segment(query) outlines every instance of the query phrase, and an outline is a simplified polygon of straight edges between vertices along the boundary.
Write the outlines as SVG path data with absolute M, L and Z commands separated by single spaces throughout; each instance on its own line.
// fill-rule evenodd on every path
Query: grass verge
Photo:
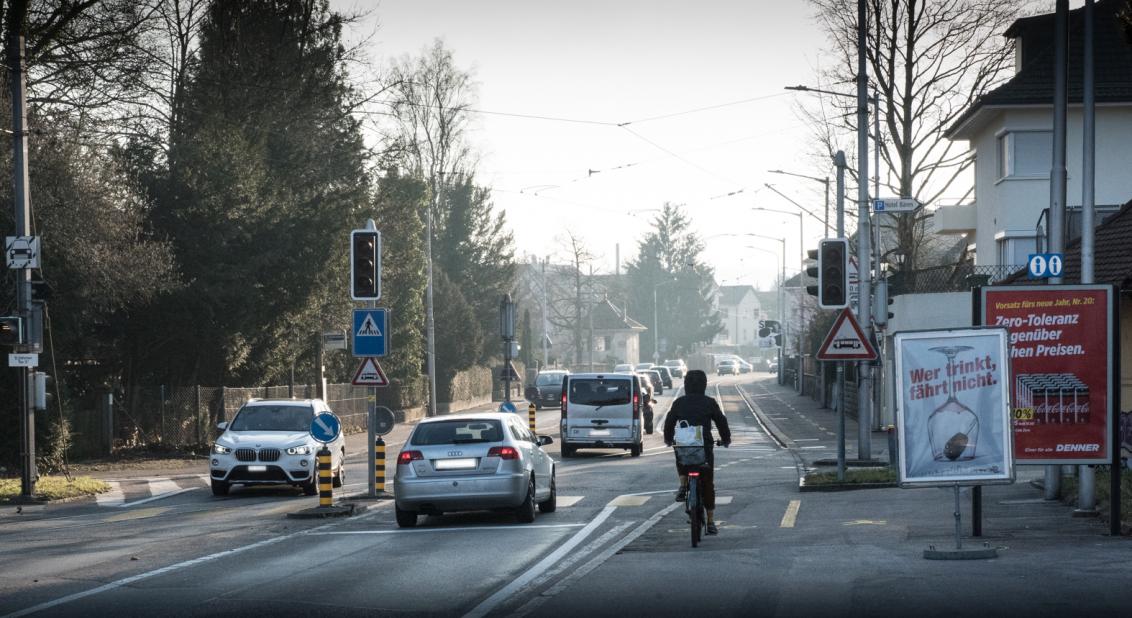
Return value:
M 36 498 L 48 500 L 58 500 L 101 493 L 109 491 L 109 485 L 103 481 L 86 477 L 74 477 L 69 481 L 64 477 L 47 476 L 39 478 L 35 486 Z M 10 501 L 20 496 L 21 484 L 21 479 L 0 479 L 0 501 Z
M 895 470 L 891 468 L 846 468 L 844 481 L 838 481 L 836 471 L 811 472 L 805 476 L 805 485 L 810 486 L 839 484 L 892 483 L 896 482 L 897 478 Z

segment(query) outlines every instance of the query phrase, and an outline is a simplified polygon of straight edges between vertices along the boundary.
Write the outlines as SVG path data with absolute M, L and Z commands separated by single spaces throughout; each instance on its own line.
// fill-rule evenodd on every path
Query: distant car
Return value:
M 767 371 L 773 373 L 777 373 L 779 368 L 779 364 L 777 360 L 771 359 L 768 363 Z
M 322 399 L 293 400 L 289 399 L 252 399 L 242 405 L 231 422 L 221 422 L 216 426 L 223 431 L 211 448 L 210 463 L 211 490 L 215 496 L 228 495 L 231 485 L 291 485 L 301 487 L 305 495 L 316 495 L 318 491 L 316 452 L 323 446 L 310 435 L 311 423 L 318 414 L 332 412 Z M 340 488 L 344 482 L 345 438 L 341 435 L 328 445 L 331 455 L 332 485 Z
M 663 379 L 660 373 L 654 369 L 649 369 L 651 370 L 639 371 L 644 375 L 649 378 L 654 388 L 654 393 L 659 396 L 663 394 L 664 384 Z
M 538 373 L 534 383 L 525 389 L 525 396 L 528 401 L 535 404 L 537 409 L 544 407 L 556 407 L 560 405 L 561 392 L 563 378 L 570 373 L 565 370 L 547 370 Z
M 737 375 L 741 372 L 739 366 L 736 360 L 732 359 L 719 361 L 716 366 L 717 375 Z
M 556 511 L 555 461 L 541 448 L 554 442 L 549 436 L 536 436 L 517 415 L 505 413 L 484 412 L 423 419 L 414 429 L 398 456 L 394 484 L 396 522 L 401 527 L 415 527 L 419 514 L 439 515 L 445 512 L 494 509 L 514 510 L 519 522 L 530 523 L 536 518 L 535 508 L 544 513 Z
M 752 365 L 753 369 L 757 371 L 767 371 L 768 369 L 769 363 L 768 359 L 755 357 L 751 357 L 748 362 Z
M 753 371 L 753 365 L 741 359 L 735 361 L 739 367 L 740 373 L 749 373 Z
M 615 373 L 619 373 L 634 372 L 634 365 L 627 363 L 624 363 L 615 365 L 614 370 Z
M 687 367 L 683 359 L 673 359 L 671 360 L 665 360 L 663 364 L 669 368 L 674 378 L 683 378 L 687 371 Z
M 661 376 L 664 388 L 673 388 L 673 377 L 668 367 L 657 365 L 650 370 L 658 372 Z

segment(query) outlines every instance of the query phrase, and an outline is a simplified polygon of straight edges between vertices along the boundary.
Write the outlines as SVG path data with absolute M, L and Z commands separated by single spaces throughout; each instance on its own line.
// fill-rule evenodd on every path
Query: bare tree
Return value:
M 944 137 L 945 132 L 983 94 L 1007 78 L 1012 64 L 1013 43 L 1001 35 L 1030 1 L 974 0 L 866 0 L 868 11 L 866 58 L 873 91 L 879 96 L 880 133 L 873 142 L 879 145 L 881 159 L 880 184 L 889 190 L 931 204 L 955 189 L 955 185 L 974 162 L 974 152 Z M 828 35 L 835 64 L 820 74 L 826 90 L 844 90 L 855 82 L 857 62 L 857 0 L 810 0 L 819 23 Z M 838 150 L 837 137 L 856 130 L 855 103 L 850 99 L 823 95 L 817 108 L 803 111 L 813 124 L 825 155 Z M 887 217 L 897 248 L 905 254 L 905 269 L 914 269 L 925 245 L 927 212 Z M 964 200 L 971 195 L 974 187 L 962 187 Z
M 549 278 L 547 292 L 548 320 L 556 329 L 570 333 L 574 355 L 574 362 L 579 364 L 583 361 L 582 354 L 585 349 L 584 342 L 586 338 L 584 319 L 588 312 L 585 308 L 593 293 L 592 274 L 592 263 L 595 257 L 579 236 L 574 231 L 567 231 L 564 237 L 560 239 L 560 249 L 566 263 L 565 267 L 560 267 L 556 276 Z

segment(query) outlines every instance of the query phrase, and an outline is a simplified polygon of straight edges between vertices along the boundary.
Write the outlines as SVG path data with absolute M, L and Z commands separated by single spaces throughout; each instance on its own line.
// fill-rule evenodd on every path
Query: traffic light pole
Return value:
M 871 319 L 871 263 L 868 172 L 868 107 L 866 49 L 867 10 L 865 0 L 858 0 L 857 41 L 858 61 L 857 80 L 858 176 L 858 263 L 859 279 L 857 315 L 870 341 L 874 340 Z M 858 460 L 871 460 L 872 394 L 872 367 L 869 361 L 860 361 L 858 365 Z
M 837 455 L 837 481 L 845 481 L 846 456 L 845 441 L 845 412 L 844 407 L 845 393 L 845 363 L 839 360 L 836 364 L 837 401 L 835 405 L 838 416 L 838 423 L 837 438 L 838 442 Z M 835 154 L 834 161 L 837 168 L 836 193 L 837 215 L 837 238 L 845 238 L 844 222 L 845 176 L 847 166 L 843 151 L 839 151 Z
M 12 108 L 13 182 L 14 219 L 17 236 L 31 236 L 30 219 L 27 119 L 26 102 L 25 39 L 21 30 L 27 2 L 13 2 L 9 8 L 6 52 L 10 81 L 10 95 Z M 30 500 L 33 496 L 38 475 L 35 462 L 35 427 L 34 404 L 28 380 L 35 368 L 21 367 L 18 371 L 18 385 L 21 416 L 22 449 L 21 498 Z M 31 268 L 21 268 L 16 271 L 16 283 L 17 315 L 22 318 L 22 328 L 25 342 L 29 342 L 30 326 L 32 311 L 31 284 Z

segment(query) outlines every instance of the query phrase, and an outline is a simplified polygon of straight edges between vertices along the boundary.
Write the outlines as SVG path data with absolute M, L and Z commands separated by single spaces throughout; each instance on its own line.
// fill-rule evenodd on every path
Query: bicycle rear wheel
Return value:
M 686 503 L 691 530 L 691 544 L 693 548 L 697 547 L 700 540 L 702 526 L 701 515 L 702 511 L 698 477 L 690 478 L 689 489 Z

